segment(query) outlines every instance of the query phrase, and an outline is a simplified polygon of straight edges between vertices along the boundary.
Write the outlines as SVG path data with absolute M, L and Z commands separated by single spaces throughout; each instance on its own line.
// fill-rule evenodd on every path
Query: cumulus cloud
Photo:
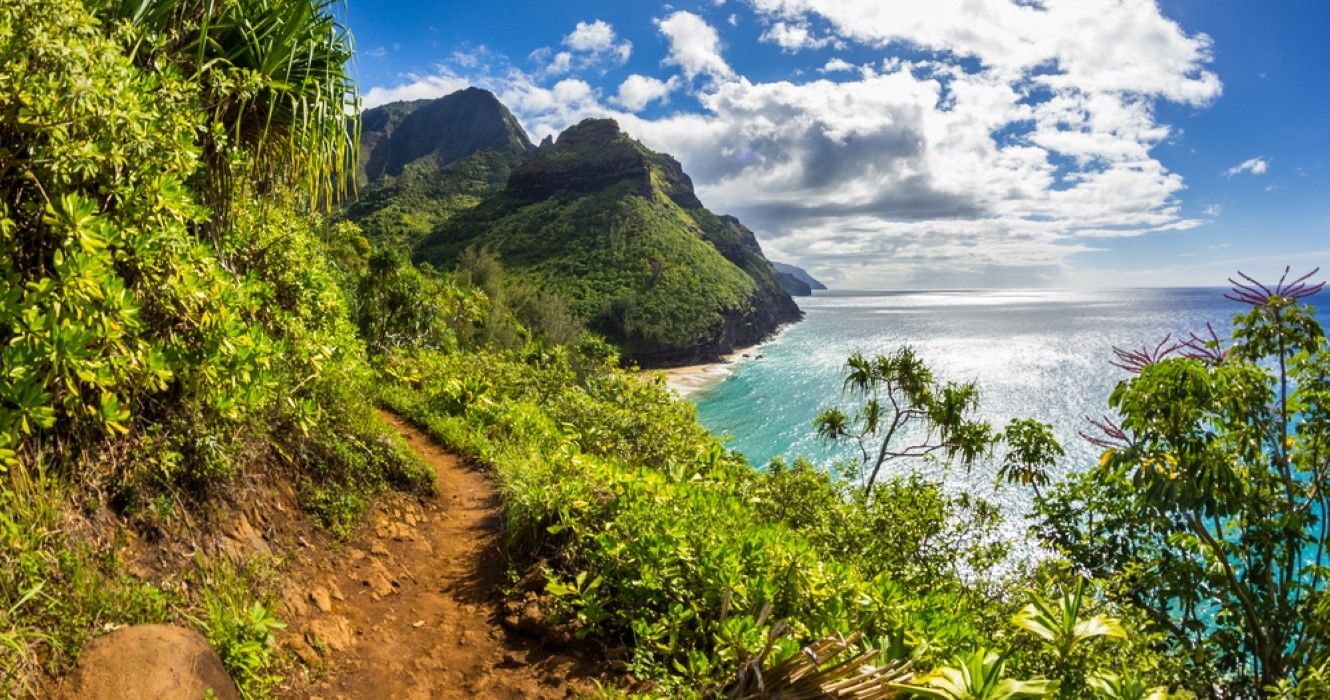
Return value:
M 549 47 L 541 47 L 531 52 L 527 58 L 539 66 L 536 72 L 540 77 L 551 78 L 579 70 L 596 69 L 603 71 L 609 67 L 622 66 L 632 55 L 632 42 L 625 40 L 619 41 L 616 32 L 609 23 L 598 19 L 591 22 L 578 22 L 570 33 L 563 37 L 561 44 L 566 50 L 556 51 Z
M 366 109 L 393 102 L 435 98 L 463 89 L 471 85 L 470 78 L 459 75 L 454 71 L 441 68 L 438 73 L 429 75 L 410 75 L 407 82 L 391 87 L 374 86 L 362 95 L 362 104 Z
M 747 0 L 761 16 L 788 21 L 806 21 L 814 16 L 830 24 L 839 36 L 870 46 L 886 47 L 894 42 L 956 56 L 978 58 L 986 68 L 1012 77 L 1043 68 L 1029 78 L 1052 87 L 1072 88 L 1084 91 L 1146 94 L 1191 104 L 1204 104 L 1220 94 L 1220 81 L 1207 67 L 1211 59 L 1211 39 L 1205 34 L 1187 35 L 1177 23 L 1162 15 L 1153 0 L 1049 0 L 1039 3 L 1004 0 L 934 0 L 925 4 L 908 0 Z
M 563 44 L 574 51 L 586 53 L 598 57 L 611 57 L 621 64 L 625 63 L 631 55 L 632 45 L 629 41 L 617 41 L 617 36 L 611 25 L 601 20 L 596 20 L 590 23 L 578 22 L 573 31 L 563 38 Z
M 849 71 L 853 71 L 857 69 L 855 65 L 838 57 L 829 60 L 823 67 L 818 69 L 818 73 L 831 73 Z
M 677 68 L 683 77 L 631 75 L 607 98 L 585 81 L 526 72 L 489 58 L 486 69 L 462 69 L 457 62 L 395 88 L 370 90 L 366 103 L 415 96 L 456 84 L 459 75 L 500 95 L 537 140 L 590 116 L 610 116 L 648 146 L 677 155 L 694 179 L 701 197 L 712 210 L 736 214 L 758 232 L 769 255 L 822 269 L 837 269 L 845 286 L 889 287 L 916 284 L 927 274 L 951 284 L 1054 281 L 1077 257 L 1100 250 L 1107 239 L 1184 231 L 1203 222 L 1182 212 L 1184 181 L 1153 156 L 1153 149 L 1177 134 L 1156 117 L 1160 101 L 1202 106 L 1220 95 L 1221 85 L 1210 69 L 1210 39 L 1184 31 L 1149 0 L 1046 0 L 1040 4 L 992 0 L 937 0 L 926 7 L 902 0 L 747 0 L 770 33 L 779 22 L 881 52 L 882 61 L 859 67 L 839 58 L 825 62 L 816 78 L 757 82 L 728 65 L 718 32 L 697 14 L 677 10 L 655 24 L 668 45 L 664 66 Z M 678 91 L 688 91 L 685 108 L 650 120 L 636 113 Z M 1264 160 L 1252 159 L 1237 172 L 1265 172 Z
M 1258 156 L 1247 160 L 1225 171 L 1225 175 L 1230 178 L 1236 175 L 1244 173 L 1249 173 L 1255 175 L 1261 175 L 1266 173 L 1268 169 L 1268 164 L 1263 157 Z
M 668 54 L 662 65 L 678 66 L 689 79 L 702 75 L 718 78 L 731 78 L 734 73 L 721 54 L 721 40 L 715 29 L 699 16 L 686 11 L 676 11 L 668 17 L 656 22 L 657 26 L 669 41 L 670 46 Z
M 826 36 L 816 36 L 806 23 L 777 21 L 765 30 L 759 38 L 763 41 L 777 44 L 784 51 L 793 53 L 800 50 L 821 48 L 839 43 L 834 37 Z
M 563 44 L 575 50 L 591 52 L 608 50 L 613 47 L 615 39 L 615 33 L 611 25 L 601 20 L 595 20 L 593 23 L 578 22 L 573 32 L 564 37 Z
M 617 95 L 613 100 L 618 104 L 633 112 L 640 111 L 652 102 L 665 99 L 671 92 L 679 87 L 680 83 L 677 75 L 666 81 L 651 77 L 638 74 L 632 74 L 620 84 Z
M 565 74 L 572 70 L 573 56 L 570 52 L 562 51 L 556 53 L 546 46 L 532 52 L 529 56 L 530 60 L 540 65 L 539 74 L 544 77 L 556 76 Z

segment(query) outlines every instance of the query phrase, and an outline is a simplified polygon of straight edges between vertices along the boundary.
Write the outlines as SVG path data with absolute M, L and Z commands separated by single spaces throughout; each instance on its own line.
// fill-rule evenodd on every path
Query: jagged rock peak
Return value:
M 649 198 L 657 188 L 687 210 L 703 206 L 694 194 L 691 180 L 684 172 L 680 163 L 671 156 L 652 151 L 625 133 L 613 118 L 586 119 L 562 132 L 550 147 L 542 146 L 531 158 L 515 169 L 509 180 L 507 192 L 521 201 L 537 201 L 561 192 L 593 192 L 624 182 L 637 194 Z M 652 171 L 658 172 L 661 177 L 652 179 Z
M 586 145 L 594 145 L 615 140 L 621 136 L 626 136 L 614 119 L 606 118 L 588 118 L 570 127 L 560 134 L 556 144 L 562 147 L 578 147 Z
M 397 176 L 409 165 L 422 162 L 428 166 L 442 167 L 480 151 L 494 151 L 522 156 L 535 150 L 520 124 L 507 108 L 489 91 L 472 87 L 435 99 L 393 103 L 367 110 L 361 116 L 363 177 L 371 181 L 384 175 Z

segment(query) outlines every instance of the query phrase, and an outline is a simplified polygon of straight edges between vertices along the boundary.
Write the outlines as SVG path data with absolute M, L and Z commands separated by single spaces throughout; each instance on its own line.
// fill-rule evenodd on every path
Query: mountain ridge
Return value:
M 750 229 L 733 217 L 714 214 L 697 198 L 691 179 L 674 157 L 645 148 L 609 119 L 586 119 L 536 147 L 494 95 L 472 88 L 434 101 L 384 105 L 366 121 L 367 182 L 363 196 L 346 211 L 377 245 L 396 245 L 417 259 L 447 270 L 469 248 L 491 250 L 506 268 L 565 298 L 574 316 L 621 347 L 626 357 L 645 366 L 666 366 L 713 360 L 738 347 L 758 343 L 781 326 L 802 316 Z M 429 119 L 449 133 L 423 134 Z
M 786 263 L 773 261 L 772 265 L 777 272 L 782 286 L 793 296 L 811 296 L 814 290 L 827 290 L 826 286 L 802 268 Z

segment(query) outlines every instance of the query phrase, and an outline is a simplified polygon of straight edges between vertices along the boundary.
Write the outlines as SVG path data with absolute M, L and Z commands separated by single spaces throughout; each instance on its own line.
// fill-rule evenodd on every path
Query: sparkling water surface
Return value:
M 977 380 L 981 394 L 981 416 L 999 428 L 1013 417 L 1028 417 L 1051 423 L 1067 454 L 1051 478 L 1095 464 L 1100 452 L 1077 435 L 1087 427 L 1084 416 L 1107 413 L 1107 397 L 1126 372 L 1110 365 L 1113 345 L 1126 348 L 1154 347 L 1169 332 L 1176 339 L 1211 322 L 1222 339 L 1227 337 L 1233 315 L 1250 308 L 1225 299 L 1220 288 L 1073 290 L 979 290 L 908 292 L 822 292 L 798 300 L 807 317 L 737 362 L 727 378 L 693 397 L 702 423 L 717 434 L 733 436 L 728 446 L 745 454 L 754 465 L 766 465 L 772 458 L 804 456 L 823 467 L 853 456 L 846 445 L 830 445 L 816 437 L 811 421 L 821 410 L 837 404 L 851 412 L 855 405 L 841 394 L 844 360 L 855 351 L 884 354 L 910 344 L 940 379 Z M 967 491 L 1000 502 L 1014 529 L 1025 529 L 1021 516 L 1029 510 L 1029 495 L 1016 488 L 994 489 L 996 464 L 980 464 L 969 472 L 921 463 L 898 463 L 894 470 L 918 469 L 945 482 L 952 491 Z M 1324 310 L 1318 314 L 1323 326 L 1330 322 Z M 1330 305 L 1330 301 L 1317 296 L 1309 301 Z

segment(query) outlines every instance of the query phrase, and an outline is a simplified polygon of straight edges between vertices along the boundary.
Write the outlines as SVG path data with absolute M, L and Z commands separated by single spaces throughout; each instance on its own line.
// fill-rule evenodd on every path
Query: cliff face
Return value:
M 437 168 L 444 167 L 478 152 L 486 151 L 525 157 L 534 149 L 521 126 L 503 104 L 490 92 L 475 88 L 469 88 L 439 99 L 387 105 L 368 110 L 361 117 L 361 171 L 365 181 L 373 181 L 385 176 L 400 176 L 408 165 L 424 162 Z
M 358 223 L 376 246 L 410 251 L 421 239 L 458 212 L 469 210 L 491 195 L 503 189 L 512 170 L 535 150 L 518 122 L 493 94 L 473 87 L 435 100 L 395 103 L 365 111 L 361 120 L 360 193 L 346 209 L 345 217 Z
M 561 194 L 590 194 L 617 184 L 626 184 L 629 191 L 644 197 L 650 196 L 652 189 L 650 164 L 645 153 L 622 139 L 617 124 L 610 120 L 588 120 L 563 132 L 557 142 L 540 148 L 536 154 L 514 169 L 507 183 L 506 192 L 516 201 L 535 202 Z
M 812 295 L 812 287 L 799 278 L 789 273 L 778 271 L 778 280 L 782 288 L 793 297 L 804 297 Z
M 800 267 L 780 262 L 773 262 L 772 264 L 778 274 L 780 283 L 784 289 L 793 296 L 811 296 L 814 290 L 827 290 L 826 286 Z
M 715 215 L 702 205 L 680 163 L 669 155 L 653 152 L 625 134 L 613 120 L 587 120 L 534 148 L 503 105 L 487 92 L 467 90 L 436 101 L 390 105 L 366 112 L 362 129 L 363 171 L 368 184 L 348 213 L 378 245 L 397 245 L 414 251 L 415 258 L 447 269 L 467 246 L 491 248 L 508 268 L 567 298 L 575 315 L 622 348 L 626 357 L 646 366 L 666 366 L 713 360 L 737 347 L 759 342 L 781 325 L 802 316 L 752 232 L 733 217 Z

